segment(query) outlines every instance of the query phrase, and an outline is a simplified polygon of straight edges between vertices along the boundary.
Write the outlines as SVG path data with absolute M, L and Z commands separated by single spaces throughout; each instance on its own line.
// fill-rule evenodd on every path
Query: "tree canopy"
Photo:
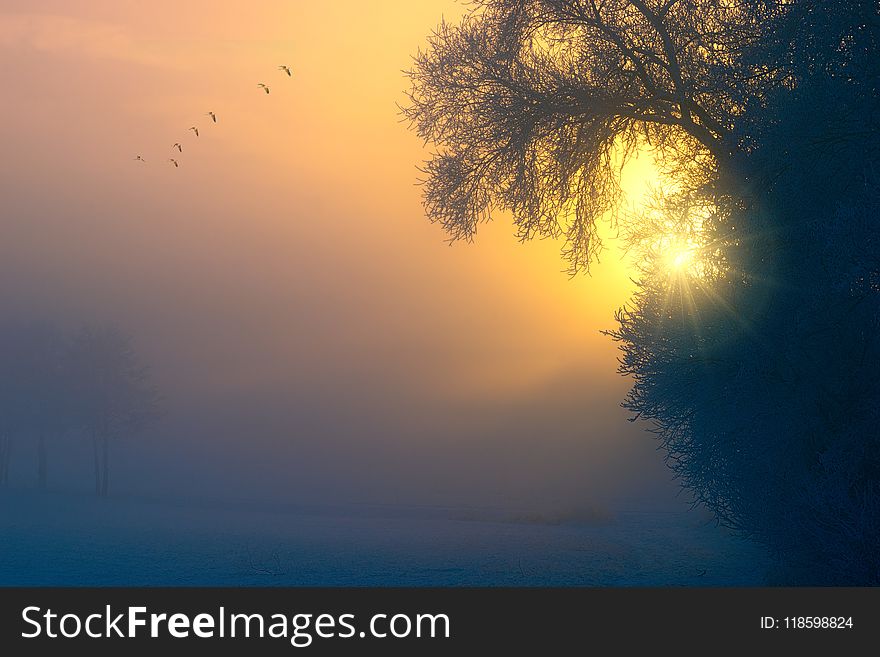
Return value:
M 595 221 L 617 212 L 620 194 L 620 165 L 638 148 L 653 148 L 663 168 L 689 189 L 699 190 L 717 183 L 718 173 L 733 157 L 751 151 L 771 96 L 794 89 L 801 78 L 826 65 L 819 54 L 831 51 L 840 67 L 865 65 L 865 30 L 858 13 L 875 21 L 877 12 L 852 10 L 864 3 L 824 3 L 787 0 L 477 0 L 474 10 L 457 25 L 442 23 L 430 37 L 428 48 L 417 55 L 410 76 L 412 84 L 404 111 L 419 135 L 437 149 L 425 166 L 425 203 L 428 216 L 446 229 L 453 240 L 472 240 L 481 221 L 489 220 L 496 209 L 512 212 L 520 239 L 542 236 L 562 237 L 571 271 L 586 270 L 601 246 Z

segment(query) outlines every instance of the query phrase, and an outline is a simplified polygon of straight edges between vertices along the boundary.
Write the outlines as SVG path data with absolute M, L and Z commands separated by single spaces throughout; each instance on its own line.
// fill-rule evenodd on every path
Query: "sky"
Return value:
M 4 146 L 0 161 L 0 302 L 7 318 L 39 317 L 65 324 L 112 322 L 131 334 L 164 398 L 164 419 L 153 432 L 115 444 L 114 488 L 121 491 L 298 502 L 579 507 L 597 500 L 670 497 L 674 492 L 656 445 L 620 406 L 630 383 L 617 373 L 617 348 L 600 330 L 614 328 L 613 312 L 630 296 L 634 272 L 613 241 L 590 276 L 568 277 L 558 243 L 549 240 L 519 244 L 505 216 L 480 228 L 475 243 L 449 245 L 440 228 L 427 222 L 421 205 L 418 166 L 429 152 L 400 118 L 410 60 L 440 20 L 460 17 L 466 6 L 447 0 L 318 3 L 274 0 L 244 4 L 228 1 L 5 0 L 0 15 L 0 138 Z M 83 446 L 59 438 L 52 466 L 57 485 L 90 486 Z M 625 171 L 629 203 L 635 203 L 654 175 L 643 157 Z M 21 482 L 30 455 L 21 450 Z

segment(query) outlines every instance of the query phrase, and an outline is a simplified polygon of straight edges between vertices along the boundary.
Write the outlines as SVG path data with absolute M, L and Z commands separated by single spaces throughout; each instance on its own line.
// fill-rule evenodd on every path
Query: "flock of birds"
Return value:
M 284 73 L 289 77 L 292 77 L 292 68 L 286 65 L 279 65 L 278 70 Z M 214 124 L 218 123 L 217 114 L 213 111 L 209 111 L 204 115 L 209 117 Z M 183 153 L 183 148 L 181 142 L 175 142 L 170 149 Z M 267 84 L 260 82 L 257 86 L 264 91 L 266 95 L 270 94 L 270 88 Z M 173 157 L 169 157 L 167 161 L 176 168 L 179 168 L 179 161 Z M 199 126 L 191 126 L 188 130 L 193 132 L 196 137 L 200 137 Z M 139 154 L 134 157 L 134 161 L 145 164 L 148 161 Z

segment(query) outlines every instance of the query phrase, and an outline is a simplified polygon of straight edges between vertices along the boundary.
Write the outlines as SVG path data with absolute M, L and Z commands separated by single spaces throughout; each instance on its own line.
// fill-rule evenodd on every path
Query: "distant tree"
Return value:
M 22 431 L 24 425 L 25 403 L 20 384 L 21 379 L 25 371 L 19 347 L 22 331 L 22 327 L 9 323 L 0 326 L 0 486 L 4 487 L 8 486 L 10 465 L 15 437 Z
M 48 324 L 31 324 L 24 336 L 23 353 L 28 370 L 20 382 L 26 402 L 27 413 L 26 418 L 27 428 L 36 443 L 38 487 L 45 490 L 48 482 L 48 441 L 62 432 L 69 426 L 69 415 L 65 358 L 67 353 L 65 338 L 55 326 Z
M 6 427 L 0 434 L 0 487 L 4 488 L 8 486 L 9 468 L 9 463 L 11 458 L 12 442 L 12 436 Z
M 62 333 L 53 324 L 33 322 L 5 325 L 0 333 L 0 347 L 3 375 L 0 384 L 4 421 L 4 436 L 0 441 L 0 481 L 7 482 L 13 435 L 23 436 L 32 440 L 36 449 L 38 486 L 45 490 L 48 480 L 48 442 L 67 428 L 70 417 L 65 388 L 65 359 L 66 347 Z
M 436 152 L 424 168 L 426 212 L 456 239 L 472 240 L 479 224 L 498 210 L 511 211 L 520 237 L 561 236 L 572 272 L 586 269 L 600 248 L 595 222 L 616 215 L 621 165 L 638 149 L 650 149 L 673 187 L 651 212 L 626 226 L 636 249 L 643 250 L 642 277 L 636 297 L 619 315 L 624 372 L 636 380 L 626 406 L 653 423 L 676 475 L 724 523 L 766 544 L 785 566 L 781 581 L 866 584 L 880 582 L 876 545 L 880 543 L 880 393 L 876 373 L 880 368 L 880 233 L 877 216 L 880 97 L 880 7 L 877 2 L 798 0 L 480 0 L 459 26 L 441 25 L 415 60 L 406 116 Z M 669 273 L 665 238 L 669 230 L 682 232 L 699 255 L 701 271 Z M 693 217 L 699 217 L 700 231 L 688 233 Z
M 104 497 L 108 496 L 110 477 L 110 444 L 115 440 L 143 429 L 157 417 L 159 398 L 157 391 L 149 380 L 147 368 L 140 363 L 128 337 L 114 327 L 86 327 L 72 340 L 71 355 L 72 369 L 76 383 L 74 390 L 76 410 L 82 426 L 90 437 L 93 449 L 95 488 L 96 495 Z

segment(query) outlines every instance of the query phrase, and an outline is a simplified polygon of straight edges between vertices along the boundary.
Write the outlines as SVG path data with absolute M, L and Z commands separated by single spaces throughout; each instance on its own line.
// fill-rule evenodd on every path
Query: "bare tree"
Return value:
M 110 447 L 113 440 L 142 429 L 157 417 L 159 397 L 154 386 L 150 383 L 147 368 L 140 364 L 128 337 L 113 327 L 89 327 L 81 331 L 73 340 L 71 356 L 76 383 L 76 406 L 81 422 L 92 442 L 96 494 L 103 497 L 108 496 L 110 477 Z
M 13 435 L 29 438 L 35 444 L 37 460 L 37 479 L 39 488 L 46 489 L 48 480 L 48 445 L 51 439 L 64 431 L 67 426 L 69 418 L 65 385 L 65 343 L 63 334 L 52 324 L 38 322 L 6 324 L 0 332 L 0 348 L 3 374 L 0 389 L 3 428 L 0 432 L 0 482 L 7 483 Z
M 21 328 L 11 324 L 4 324 L 0 329 L 0 486 L 4 487 L 8 486 L 10 465 L 15 437 L 21 432 L 24 424 L 24 401 L 19 383 L 23 371 L 21 353 L 17 346 L 21 333 Z
M 425 204 L 429 217 L 445 226 L 452 239 L 472 239 L 479 224 L 497 209 L 512 211 L 521 239 L 537 236 L 564 236 L 565 252 L 573 272 L 585 269 L 601 247 L 596 231 L 596 221 L 618 209 L 620 167 L 638 147 L 652 147 L 668 172 L 676 174 L 682 184 L 694 189 L 711 183 L 739 145 L 738 117 L 761 104 L 772 89 L 791 83 L 788 70 L 753 62 L 744 54 L 761 41 L 785 6 L 784 2 L 722 3 L 712 0 L 484 0 L 456 27 L 443 22 L 430 39 L 429 49 L 416 55 L 408 106 L 403 109 L 420 136 L 438 149 L 426 166 Z
M 21 382 L 28 409 L 27 426 L 36 441 L 37 455 L 37 475 L 39 488 L 45 490 L 48 484 L 48 442 L 66 429 L 68 422 L 68 398 L 65 388 L 67 382 L 65 374 L 66 364 L 65 360 L 66 346 L 64 337 L 55 326 L 46 324 L 33 324 L 26 333 L 23 348 L 28 370 Z

